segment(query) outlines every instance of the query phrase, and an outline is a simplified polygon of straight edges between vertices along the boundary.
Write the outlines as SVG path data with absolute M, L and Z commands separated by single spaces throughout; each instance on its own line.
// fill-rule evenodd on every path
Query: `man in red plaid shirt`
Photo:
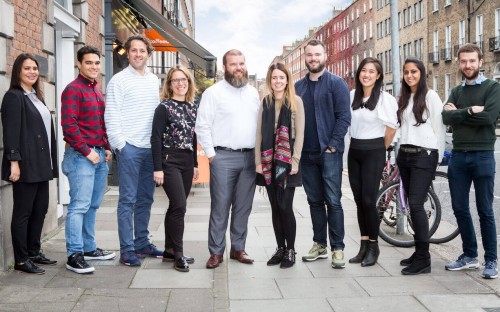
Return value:
M 84 46 L 77 53 L 78 77 L 67 86 L 61 95 L 61 123 L 66 146 L 62 166 L 62 170 L 69 180 L 70 188 L 70 201 L 67 212 L 65 234 L 68 260 L 65 268 L 78 273 L 91 273 L 95 269 L 84 260 L 107 260 L 115 257 L 115 253 L 97 248 L 94 235 L 96 212 L 100 205 L 104 194 L 108 170 L 107 162 L 111 159 L 112 155 L 107 137 L 104 121 L 105 102 L 101 91 L 97 86 L 96 79 L 100 73 L 100 52 L 96 47 Z

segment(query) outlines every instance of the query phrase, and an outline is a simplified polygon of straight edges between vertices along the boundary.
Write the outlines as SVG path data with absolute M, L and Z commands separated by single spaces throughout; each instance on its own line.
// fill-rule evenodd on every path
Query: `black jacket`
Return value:
M 20 177 L 19 182 L 32 183 L 51 180 L 58 177 L 57 154 L 57 147 L 55 137 L 53 120 L 51 118 L 51 150 L 49 150 L 48 140 L 46 130 L 41 116 L 38 110 L 28 97 L 23 91 L 15 89 L 11 89 L 5 95 L 2 102 L 1 111 L 1 118 L 3 126 L 3 140 L 4 150 L 2 162 L 2 180 L 9 181 L 10 171 L 10 161 L 15 160 L 19 160 L 20 172 Z

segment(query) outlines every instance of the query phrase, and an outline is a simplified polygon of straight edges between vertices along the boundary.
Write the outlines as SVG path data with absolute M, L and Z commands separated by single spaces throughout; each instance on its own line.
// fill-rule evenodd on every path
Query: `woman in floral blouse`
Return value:
M 162 185 L 169 199 L 169 206 L 166 213 L 164 222 L 165 230 L 165 250 L 163 256 L 163 261 L 174 261 L 174 269 L 183 272 L 189 272 L 189 264 L 194 263 L 194 259 L 183 254 L 184 217 L 186 212 L 186 200 L 191 188 L 193 179 L 198 179 L 197 156 L 197 143 L 194 130 L 198 105 L 194 104 L 195 86 L 192 76 L 185 67 L 177 65 L 169 71 L 161 92 L 161 102 L 155 110 L 152 128 L 151 142 L 154 164 L 154 180 L 158 186 Z

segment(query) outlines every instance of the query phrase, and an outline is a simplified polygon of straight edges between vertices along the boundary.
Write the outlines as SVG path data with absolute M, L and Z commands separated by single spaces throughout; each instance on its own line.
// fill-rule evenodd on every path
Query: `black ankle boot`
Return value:
M 368 240 L 361 240 L 360 243 L 360 248 L 358 254 L 354 257 L 350 259 L 349 258 L 349 263 L 361 263 L 365 256 L 368 248 Z
M 429 251 L 429 242 L 415 242 L 416 247 L 415 256 L 413 262 L 408 266 L 401 271 L 403 275 L 416 275 L 424 273 L 431 273 L 431 259 Z
M 416 252 L 414 252 L 409 258 L 403 259 L 400 261 L 400 265 L 403 266 L 407 266 L 412 265 L 410 264 L 414 261 Z
M 377 262 L 380 252 L 379 248 L 378 243 L 377 241 L 369 241 L 368 248 L 365 257 L 361 263 L 361 267 L 372 266 Z

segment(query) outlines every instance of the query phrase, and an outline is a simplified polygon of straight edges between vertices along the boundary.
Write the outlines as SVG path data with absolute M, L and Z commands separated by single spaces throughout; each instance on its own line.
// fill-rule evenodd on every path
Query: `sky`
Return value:
M 308 33 L 309 28 L 319 26 L 328 21 L 332 16 L 333 7 L 340 8 L 346 8 L 353 0 L 217 0 L 197 0 L 195 4 L 195 40 L 215 56 L 218 61 L 218 69 L 222 70 L 222 57 L 225 52 L 234 48 L 241 50 L 245 56 L 249 75 L 257 74 L 257 78 L 265 78 L 267 69 L 274 57 L 281 54 L 283 45 L 289 45 L 297 39 L 303 39 Z

